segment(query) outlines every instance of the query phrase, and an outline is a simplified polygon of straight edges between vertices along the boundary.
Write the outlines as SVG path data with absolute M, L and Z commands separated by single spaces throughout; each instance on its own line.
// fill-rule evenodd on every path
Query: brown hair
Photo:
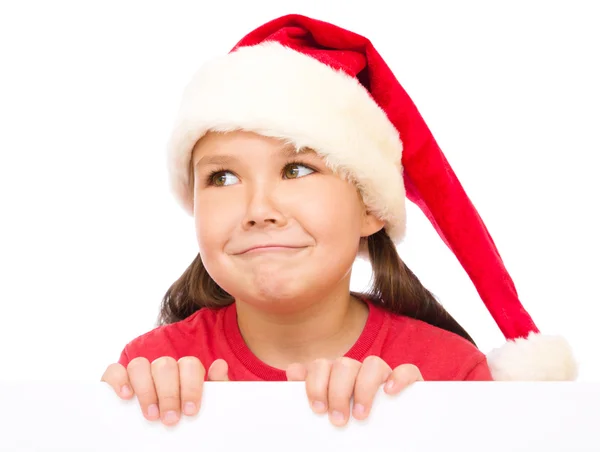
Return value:
M 395 314 L 411 317 L 457 334 L 475 344 L 470 336 L 423 285 L 401 259 L 393 242 L 383 229 L 367 238 L 369 257 L 374 275 L 371 288 L 368 293 L 352 295 L 366 297 L 383 308 Z M 184 319 L 202 308 L 219 308 L 233 303 L 233 298 L 226 292 L 210 277 L 198 254 L 194 260 L 177 281 L 173 283 L 166 293 L 162 301 L 158 321 L 159 325 L 170 324 Z

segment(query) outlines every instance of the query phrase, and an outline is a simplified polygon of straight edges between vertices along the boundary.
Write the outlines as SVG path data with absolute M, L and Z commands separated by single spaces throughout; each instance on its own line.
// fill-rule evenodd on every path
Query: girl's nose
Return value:
M 286 216 L 281 211 L 278 206 L 272 189 L 262 188 L 252 192 L 248 197 L 248 202 L 244 224 L 245 228 L 257 227 L 284 226 L 287 222 Z

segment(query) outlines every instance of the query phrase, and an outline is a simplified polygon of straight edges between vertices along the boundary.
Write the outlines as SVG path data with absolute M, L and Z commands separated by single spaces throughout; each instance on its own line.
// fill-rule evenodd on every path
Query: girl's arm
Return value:
M 486 359 L 483 359 L 470 370 L 465 377 L 463 381 L 494 381 L 492 376 L 489 368 Z

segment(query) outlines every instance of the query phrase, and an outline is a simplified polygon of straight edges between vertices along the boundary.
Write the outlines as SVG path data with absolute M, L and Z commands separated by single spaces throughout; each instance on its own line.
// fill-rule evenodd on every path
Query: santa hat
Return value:
M 520 302 L 514 285 L 484 224 L 414 104 L 370 41 L 361 36 L 333 25 L 298 15 L 289 15 L 269 22 L 246 35 L 230 53 L 207 63 L 197 72 L 185 90 L 178 118 L 168 148 L 170 179 L 177 198 L 189 213 L 193 215 L 193 192 L 190 168 L 191 152 L 197 141 L 208 131 L 244 130 L 289 141 L 299 148 L 308 147 L 324 157 L 331 168 L 350 175 L 361 191 L 365 204 L 386 223 L 386 231 L 397 244 L 405 234 L 405 197 L 419 206 L 468 274 L 489 311 L 507 340 L 501 347 L 488 354 L 488 362 L 495 380 L 574 380 L 578 371 L 570 347 L 563 338 L 542 335 Z

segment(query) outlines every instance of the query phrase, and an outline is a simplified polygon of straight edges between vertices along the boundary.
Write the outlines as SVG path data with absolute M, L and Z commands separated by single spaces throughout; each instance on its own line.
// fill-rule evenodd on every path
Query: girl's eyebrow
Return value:
M 299 149 L 294 146 L 287 145 L 281 148 L 279 152 L 280 156 L 284 158 L 284 159 L 288 159 L 304 155 L 308 155 L 315 154 L 311 149 L 307 148 L 301 148 Z
M 229 154 L 221 154 L 217 155 L 201 156 L 194 166 L 196 169 L 202 166 L 211 165 L 217 165 L 224 166 L 229 165 L 237 161 L 238 159 L 235 155 Z M 298 149 L 293 146 L 286 145 L 280 149 L 278 153 L 284 159 L 300 156 L 298 155 L 309 155 L 315 152 L 307 148 Z
M 227 165 L 238 159 L 234 156 L 229 154 L 220 154 L 222 155 L 217 155 L 201 156 L 195 165 L 196 169 L 202 166 L 211 165 L 219 165 L 223 166 Z

